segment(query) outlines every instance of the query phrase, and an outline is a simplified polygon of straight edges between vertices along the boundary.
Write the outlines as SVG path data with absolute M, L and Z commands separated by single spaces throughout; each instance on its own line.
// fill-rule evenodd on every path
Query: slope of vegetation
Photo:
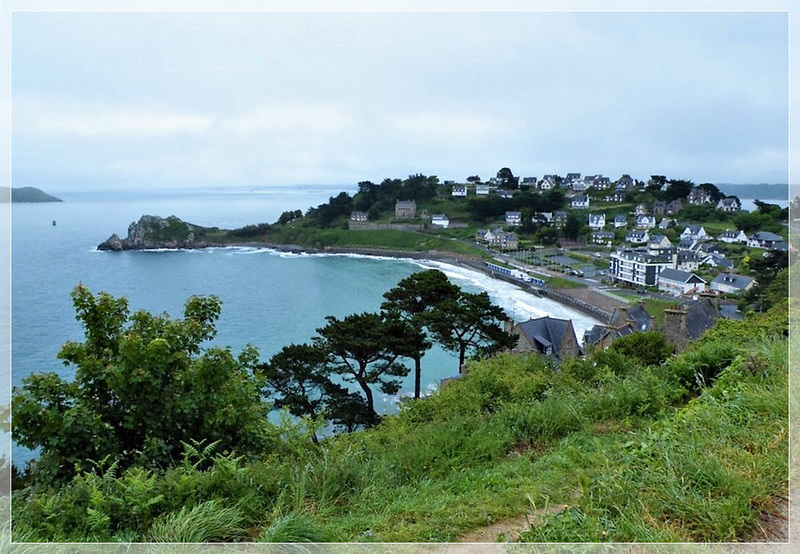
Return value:
M 683 353 L 672 357 L 658 333 L 635 334 L 590 357 L 565 363 L 557 371 L 537 357 L 502 355 L 471 364 L 468 374 L 444 384 L 434 396 L 404 403 L 399 411 L 370 429 L 340 434 L 315 443 L 310 427 L 286 420 L 274 430 L 278 441 L 255 460 L 222 449 L 220 442 L 192 441 L 183 444 L 183 453 L 169 469 L 120 468 L 113 459 L 99 460 L 62 484 L 42 482 L 13 492 L 13 538 L 17 541 L 126 541 L 409 542 L 453 541 L 492 522 L 529 516 L 519 538 L 524 541 L 721 542 L 752 537 L 760 514 L 776 510 L 776 502 L 787 496 L 788 416 L 787 309 L 785 304 L 745 321 L 722 321 Z

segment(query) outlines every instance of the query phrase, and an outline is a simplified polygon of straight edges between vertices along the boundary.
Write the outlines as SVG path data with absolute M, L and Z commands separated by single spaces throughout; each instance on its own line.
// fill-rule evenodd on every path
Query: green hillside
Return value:
M 659 340 L 651 333 L 634 334 L 585 359 L 568 361 L 558 371 L 536 356 L 504 355 L 471 364 L 469 374 L 445 384 L 431 397 L 404 402 L 399 411 L 371 429 L 339 434 L 316 443 L 304 425 L 286 420 L 271 432 L 276 445 L 257 460 L 248 460 L 205 443 L 186 444 L 184 458 L 165 471 L 134 466 L 121 472 L 111 460 L 99 460 L 64 484 L 41 484 L 13 492 L 14 541 L 432 542 L 465 540 L 551 542 L 732 542 L 765 538 L 762 524 L 767 518 L 779 519 L 788 494 L 788 363 L 787 310 L 785 306 L 743 321 L 722 321 L 682 354 L 666 357 L 652 346 Z

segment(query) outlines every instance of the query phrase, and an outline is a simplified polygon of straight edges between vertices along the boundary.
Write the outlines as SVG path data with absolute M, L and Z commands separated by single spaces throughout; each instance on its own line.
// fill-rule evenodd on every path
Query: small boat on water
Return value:
M 56 220 L 53 220 L 52 222 L 52 226 L 56 226 Z

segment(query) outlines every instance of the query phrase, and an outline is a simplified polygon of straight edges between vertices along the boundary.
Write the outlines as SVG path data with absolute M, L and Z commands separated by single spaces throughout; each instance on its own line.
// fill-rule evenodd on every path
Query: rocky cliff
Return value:
M 144 215 L 136 222 L 132 222 L 128 228 L 127 238 L 121 238 L 114 233 L 105 241 L 98 245 L 98 250 L 109 250 L 113 251 L 132 250 L 194 248 L 203 248 L 210 245 L 204 237 L 209 229 L 184 222 L 175 216 L 164 218 L 158 216 Z

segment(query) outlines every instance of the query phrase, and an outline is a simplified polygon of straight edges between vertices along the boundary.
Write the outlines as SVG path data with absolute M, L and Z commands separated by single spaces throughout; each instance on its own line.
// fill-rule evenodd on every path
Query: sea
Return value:
M 572 319 L 578 338 L 598 320 L 553 301 L 534 296 L 513 285 L 464 268 L 433 261 L 340 254 L 289 254 L 266 248 L 240 247 L 161 251 L 101 252 L 95 247 L 114 233 L 125 237 L 128 225 L 144 215 L 175 216 L 198 225 L 231 229 L 251 224 L 275 222 L 284 211 L 303 210 L 325 203 L 341 191 L 356 192 L 341 186 L 289 186 L 257 188 L 214 188 L 187 190 L 141 190 L 76 192 L 47 189 L 48 193 L 62 199 L 62 203 L 16 203 L 11 205 L 11 296 L 10 317 L 11 387 L 21 386 L 25 377 L 36 372 L 54 372 L 69 381 L 75 369 L 58 361 L 57 354 L 64 342 L 83 340 L 83 332 L 71 303 L 70 292 L 81 283 L 94 293 L 102 291 L 127 298 L 132 311 L 141 310 L 181 317 L 185 301 L 192 295 L 217 295 L 223 303 L 214 344 L 229 347 L 236 353 L 249 344 L 257 348 L 264 362 L 286 345 L 309 342 L 329 314 L 339 318 L 355 313 L 379 310 L 383 294 L 404 278 L 422 269 L 440 268 L 452 282 L 471 292 L 484 291 L 516 321 L 547 315 Z M 434 391 L 444 379 L 459 374 L 456 356 L 436 347 L 423 358 L 422 385 L 426 392 Z M 398 396 L 375 393 L 378 409 L 386 414 L 395 410 L 400 399 L 413 393 L 413 374 L 408 375 Z M 36 453 L 13 443 L 10 447 L 12 462 L 22 468 Z M 0 341 L 8 341 L 10 336 L 3 334 Z

